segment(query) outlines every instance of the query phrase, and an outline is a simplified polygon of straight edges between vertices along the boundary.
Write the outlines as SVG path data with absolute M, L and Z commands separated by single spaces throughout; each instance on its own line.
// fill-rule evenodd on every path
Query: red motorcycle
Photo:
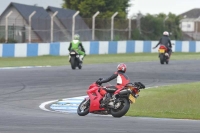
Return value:
M 159 49 L 158 49 L 160 61 L 161 64 L 164 64 L 165 61 L 167 65 L 169 62 L 170 55 L 168 54 L 168 50 L 165 45 L 160 45 Z
M 144 89 L 145 87 L 141 82 L 129 83 L 117 94 L 113 97 L 114 93 L 116 90 L 117 89 L 107 88 L 97 84 L 94 81 L 94 83 L 90 85 L 87 91 L 88 97 L 83 100 L 78 107 L 77 112 L 78 115 L 80 116 L 84 116 L 88 114 L 88 113 L 101 114 L 110 114 L 114 117 L 121 117 L 125 115 L 128 111 L 130 107 L 130 104 L 135 103 L 135 99 L 139 96 L 140 89 Z M 100 89 L 105 89 L 111 96 L 110 102 L 108 103 L 104 106 L 103 107 L 101 106 L 103 102 L 103 97 L 100 93 Z M 110 105 L 111 101 L 113 106 L 110 106 L 111 104 Z M 98 80 L 102 80 L 101 78 Z

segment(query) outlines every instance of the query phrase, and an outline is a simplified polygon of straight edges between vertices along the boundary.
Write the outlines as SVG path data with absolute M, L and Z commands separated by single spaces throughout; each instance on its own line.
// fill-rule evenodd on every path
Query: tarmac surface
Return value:
M 89 85 L 100 77 L 106 78 L 113 74 L 118 63 L 113 63 L 111 64 L 106 64 L 84 65 L 82 70 L 71 70 L 70 66 L 39 68 L 16 69 L 0 70 L 0 133 L 95 133 L 161 133 L 200 133 L 200 121 L 192 120 L 159 119 L 155 118 L 133 117 L 114 118 L 109 116 L 89 115 L 82 117 L 76 114 L 64 113 L 49 112 L 39 109 L 40 104 L 44 102 L 58 99 L 82 96 L 86 95 L 86 91 Z M 127 74 L 130 78 L 132 82 L 139 81 L 143 83 L 148 87 L 174 84 L 200 81 L 200 60 L 191 60 L 189 61 L 170 61 L 170 65 L 161 65 L 158 61 L 152 62 L 127 63 Z M 111 84 L 115 84 L 114 80 Z

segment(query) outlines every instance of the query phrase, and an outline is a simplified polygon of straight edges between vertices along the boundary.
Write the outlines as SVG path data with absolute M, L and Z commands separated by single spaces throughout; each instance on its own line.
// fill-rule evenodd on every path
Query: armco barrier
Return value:
M 59 56 L 68 55 L 68 52 L 69 42 L 57 42 L 53 43 L 27 43 L 7 44 L 0 44 L 0 57 L 29 57 L 33 56 L 52 55 Z M 86 54 L 108 54 L 127 53 L 153 53 L 158 51 L 158 49 L 151 49 L 159 42 L 157 41 L 93 41 L 89 42 L 83 42 L 86 52 Z M 176 45 L 173 45 L 173 51 L 176 52 L 200 52 L 200 41 L 171 41 Z

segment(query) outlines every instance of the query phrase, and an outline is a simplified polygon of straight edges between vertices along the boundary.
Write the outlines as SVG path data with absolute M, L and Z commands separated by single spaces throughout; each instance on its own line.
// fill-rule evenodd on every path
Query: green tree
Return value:
M 116 12 L 118 12 L 117 18 L 126 18 L 127 14 L 127 9 L 130 5 L 129 4 L 129 0 L 63 0 L 63 2 L 62 7 L 65 8 L 76 10 L 79 10 L 81 16 L 86 18 L 90 18 L 98 11 L 100 11 L 100 15 L 99 13 L 98 17 L 103 18 L 109 18 Z
M 170 38 L 178 40 L 177 39 L 181 40 L 182 38 L 182 33 L 180 27 L 179 28 L 181 18 L 180 17 L 175 15 L 176 14 L 169 13 L 168 15 L 161 13 L 160 14 L 154 15 L 148 14 L 142 17 L 141 20 L 141 30 L 142 36 L 143 36 L 145 40 L 158 40 L 162 35 L 163 31 L 168 31 L 170 34 Z

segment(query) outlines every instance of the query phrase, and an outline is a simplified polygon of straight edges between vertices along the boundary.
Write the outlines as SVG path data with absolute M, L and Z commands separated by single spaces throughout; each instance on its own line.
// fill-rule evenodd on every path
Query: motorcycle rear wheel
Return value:
M 121 103 L 120 101 L 121 104 L 118 108 L 114 109 L 116 108 L 112 109 L 111 110 L 110 112 L 113 117 L 121 117 L 125 115 L 128 111 L 130 107 L 130 103 L 128 99 L 129 98 L 120 98 Z
M 87 102 L 85 98 L 80 104 L 77 109 L 77 114 L 80 116 L 84 116 L 88 114 L 89 113 L 90 101 L 91 100 L 87 100 Z
M 159 58 L 160 56 L 160 63 L 163 64 L 164 64 L 164 60 L 165 60 L 164 54 L 160 54 Z

